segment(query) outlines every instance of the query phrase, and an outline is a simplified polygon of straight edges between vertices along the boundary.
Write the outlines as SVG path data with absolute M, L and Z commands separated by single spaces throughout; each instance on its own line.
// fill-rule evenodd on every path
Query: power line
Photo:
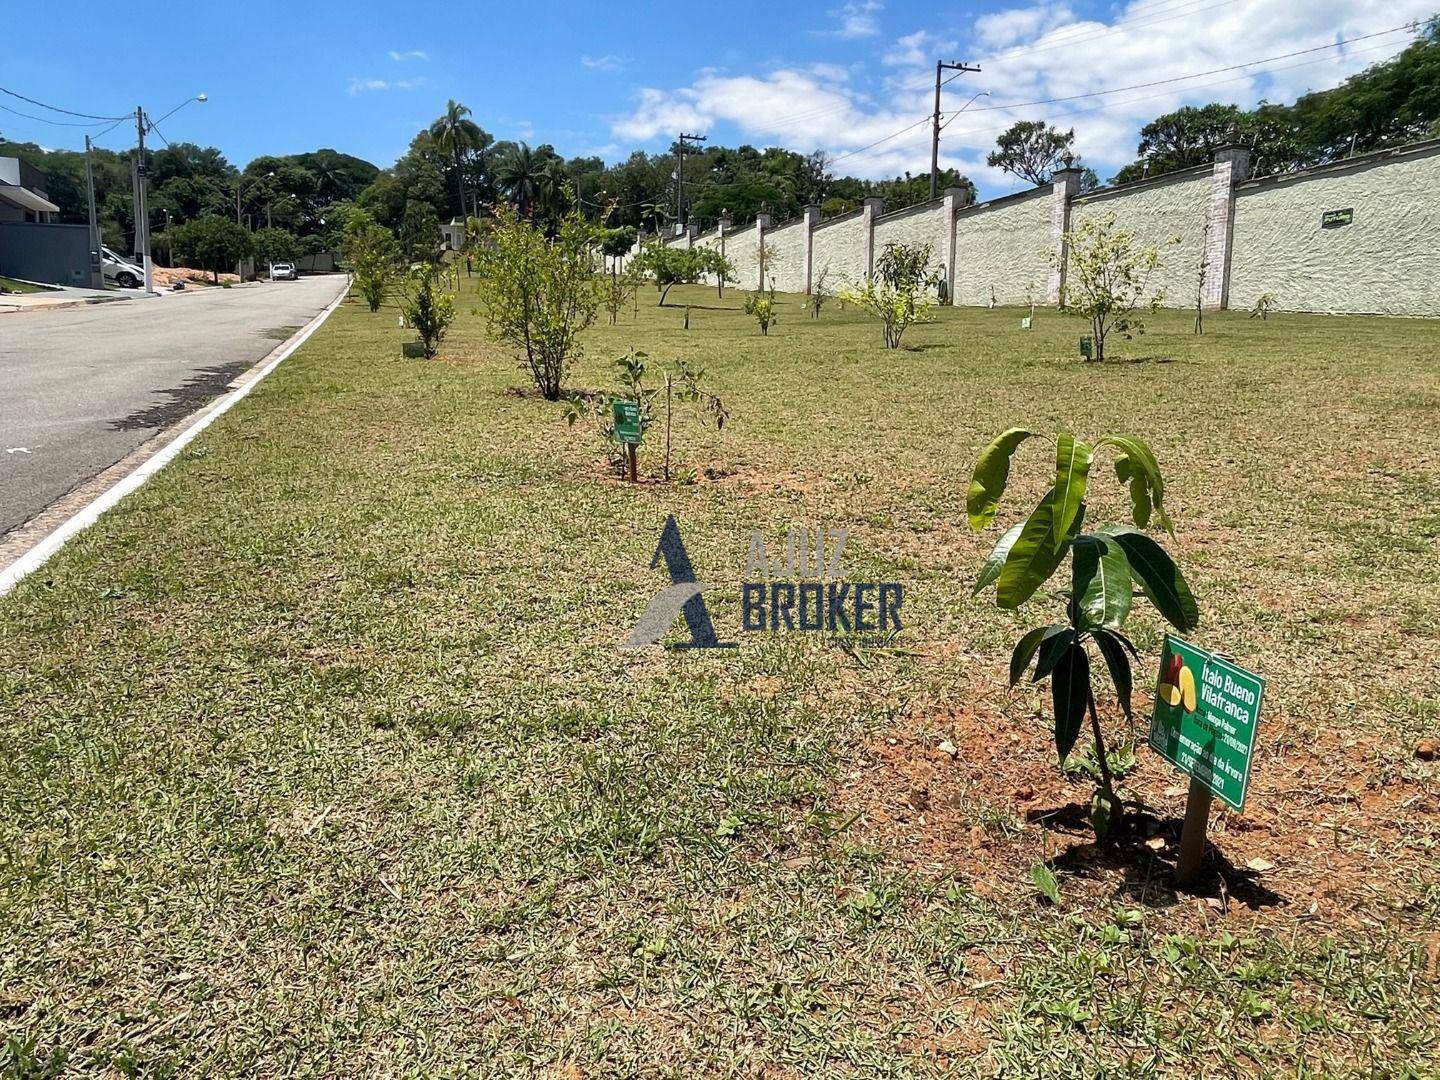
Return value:
M 1271 57 L 1182 76 L 1056 98 L 983 107 L 972 112 L 1009 110 L 1099 97 L 1131 90 L 1151 88 L 1260 65 L 1294 57 L 1341 47 L 1345 45 L 1380 37 L 1403 30 L 1412 30 L 1419 24 L 1411 22 L 1394 28 L 1351 38 L 1307 49 L 1297 50 Z M 896 131 L 863 147 L 835 157 L 832 162 L 846 159 L 889 141 L 931 120 L 931 115 Z M 1115 104 L 1122 105 L 1145 99 L 1141 98 Z M 1079 111 L 1102 111 L 1096 109 Z
M 0 109 L 10 114 L 34 121 L 55 126 L 90 128 L 102 126 L 108 120 L 92 121 L 69 121 L 55 120 L 45 117 L 37 116 L 14 109 L 4 105 L 0 105 Z
M 988 106 L 973 111 L 978 112 L 1014 109 L 1072 101 L 1180 82 L 1269 63 L 1276 61 L 1341 47 L 1345 45 L 1415 28 L 1418 24 L 1411 22 L 1394 28 L 1305 49 L 1293 51 L 1275 56 L 1170 78 L 1056 98 Z
M 1095 40 L 1123 30 L 1152 26 L 1197 14 L 1206 14 L 1238 2 L 1240 0 L 1221 0 L 1217 3 L 1204 2 L 1197 5 L 1194 0 L 1185 0 L 1179 7 L 1185 10 L 1173 9 L 1157 18 L 1150 17 L 1161 14 L 1159 10 L 1149 12 L 1139 17 L 1119 22 L 1100 29 L 1089 27 L 1075 26 L 1070 29 L 1080 32 L 1040 39 L 1043 44 L 1014 48 L 983 59 L 988 63 L 995 63 L 1020 56 L 1051 51 Z
M 1044 114 L 1043 118 L 1047 121 L 1089 114 L 1123 107 L 1154 99 L 1168 97 L 1174 91 L 1164 91 L 1088 108 L 1067 110 L 1062 112 Z M 955 135 L 985 134 L 1003 130 L 1009 122 L 1008 118 L 991 125 L 962 129 Z M 1247 80 L 1250 75 L 1241 75 L 1195 85 L 1186 90 L 1199 90 Z M 1328 58 L 1321 58 L 1267 70 L 1267 73 L 1282 72 L 1327 62 Z M 1354 51 L 1349 55 L 1358 56 L 1391 48 L 1388 43 Z M 973 150 L 983 150 L 987 147 L 957 144 Z M 951 116 L 953 120 L 958 113 Z
M 128 117 L 102 116 L 77 112 L 48 104 L 0 86 L 0 92 L 39 107 L 67 115 L 87 119 L 105 122 L 125 119 Z

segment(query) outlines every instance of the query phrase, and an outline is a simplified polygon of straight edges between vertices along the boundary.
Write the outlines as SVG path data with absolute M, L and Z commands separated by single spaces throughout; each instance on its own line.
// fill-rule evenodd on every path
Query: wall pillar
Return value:
M 862 208 L 863 234 L 865 276 L 868 280 L 873 274 L 875 253 L 874 236 L 876 219 L 884 213 L 884 201 L 882 197 L 872 196 L 863 199 Z
M 811 293 L 813 274 L 813 240 L 814 230 L 819 223 L 821 216 L 819 204 L 811 204 L 805 205 L 803 213 L 803 276 L 804 291 L 807 295 Z
M 956 216 L 960 210 L 969 204 L 971 189 L 953 184 L 945 189 L 943 195 L 943 225 L 940 249 L 942 262 L 944 267 L 947 304 L 953 304 L 954 291 L 956 278 L 956 245 L 957 229 Z
M 691 222 L 686 225 L 686 236 L 685 247 L 689 249 L 693 248 L 699 233 L 698 223 Z
M 765 247 L 765 232 L 772 227 L 773 219 L 769 212 L 759 212 L 756 217 L 757 251 L 757 276 L 758 280 L 757 291 L 764 291 L 766 287 L 766 277 L 764 269 Z
M 1063 303 L 1068 265 L 1068 244 L 1067 235 L 1070 229 L 1072 201 L 1079 191 L 1081 168 L 1065 167 L 1052 173 L 1051 220 L 1051 250 L 1055 252 L 1056 260 L 1051 268 L 1047 284 L 1046 303 L 1058 307 Z
M 1204 305 L 1207 309 L 1222 310 L 1228 307 L 1233 235 L 1235 187 L 1249 177 L 1251 150 L 1247 147 L 1232 144 L 1217 148 L 1213 166 L 1205 253 L 1207 262 Z

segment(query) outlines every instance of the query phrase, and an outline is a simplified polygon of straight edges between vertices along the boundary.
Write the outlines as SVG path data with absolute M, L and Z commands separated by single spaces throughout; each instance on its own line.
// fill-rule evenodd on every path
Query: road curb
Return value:
M 349 293 L 348 278 L 346 285 L 332 302 L 244 376 L 245 381 L 206 406 L 182 431 L 131 471 L 95 497 L 0 571 L 0 596 L 4 596 L 26 576 L 38 569 L 70 539 L 95 523 L 103 514 L 140 487 L 217 419 L 232 408 L 311 336 L 345 300 Z

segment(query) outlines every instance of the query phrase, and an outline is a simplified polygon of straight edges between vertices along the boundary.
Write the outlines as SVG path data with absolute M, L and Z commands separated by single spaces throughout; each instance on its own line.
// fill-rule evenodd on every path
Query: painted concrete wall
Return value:
M 1262 293 L 1273 292 L 1278 308 L 1299 311 L 1440 316 L 1440 146 L 1428 150 L 1305 174 L 1293 178 L 1250 182 L 1237 188 L 1230 302 L 1231 309 L 1251 308 Z M 1353 209 L 1353 223 L 1339 228 L 1321 228 L 1322 213 L 1341 209 Z
M 1116 227 L 1133 233 L 1139 246 L 1157 248 L 1161 261 L 1149 280 L 1150 292 L 1162 291 L 1164 306 L 1186 308 L 1195 305 L 1198 267 L 1204 250 L 1205 227 L 1209 217 L 1213 169 L 1208 165 L 1159 180 L 1076 198 L 1071 211 L 1071 231 L 1085 221 L 1114 212 Z M 1170 242 L 1179 236 L 1179 243 Z
M 832 223 L 823 222 L 813 231 L 813 279 L 818 280 L 822 271 L 827 271 L 826 290 L 834 295 L 843 284 L 861 284 L 866 276 L 865 253 L 865 221 L 859 212 L 848 217 L 834 219 Z
M 930 244 L 931 248 L 930 268 L 938 272 L 945 270 L 942 262 L 946 238 L 945 211 L 942 199 L 932 204 L 924 204 L 923 208 L 912 208 L 882 217 L 876 221 L 874 248 L 877 261 L 887 243 L 900 243 L 916 245 Z
M 961 211 L 956 217 L 956 240 L 954 305 L 987 306 L 993 297 L 1000 304 L 1044 303 L 1047 280 L 1050 272 L 1051 228 L 1051 194 L 1049 186 L 1030 193 L 986 203 Z
M 758 286 L 758 274 L 757 251 L 760 237 L 756 228 L 753 224 L 745 228 L 740 229 L 726 236 L 725 247 L 726 258 L 735 269 L 738 289 L 755 290 Z
M 956 212 L 953 303 L 961 305 L 1044 303 L 1060 277 L 1050 264 L 1067 220 L 1071 229 L 1109 213 L 1143 245 L 1159 248 L 1162 262 L 1148 284 L 1164 293 L 1167 306 L 1189 308 L 1196 302 L 1197 274 L 1209 222 L 1211 252 L 1205 303 L 1211 307 L 1250 308 L 1261 294 L 1271 291 L 1281 309 L 1341 313 L 1440 316 L 1440 139 L 1285 177 L 1233 183 L 1244 171 L 1243 149 L 1226 148 L 1212 165 L 1066 200 L 1068 179 Z M 895 242 L 931 244 L 937 270 L 947 257 L 948 211 L 943 201 L 873 218 L 874 206 L 808 228 L 803 219 L 766 232 L 772 283 L 781 291 L 804 292 L 806 240 L 811 241 L 812 283 L 824 273 L 829 291 L 865 280 L 868 253 Z M 758 231 L 753 224 L 727 235 L 723 246 L 744 290 L 758 287 Z M 1340 228 L 1321 228 L 1323 212 L 1349 209 L 1354 221 Z M 714 231 L 694 241 L 699 246 L 720 246 Z M 684 245 L 686 238 L 671 236 L 665 242 Z
M 773 286 L 777 291 L 803 293 L 805 289 L 804 266 L 805 223 L 802 219 L 765 232 L 765 241 L 768 269 L 767 287 Z

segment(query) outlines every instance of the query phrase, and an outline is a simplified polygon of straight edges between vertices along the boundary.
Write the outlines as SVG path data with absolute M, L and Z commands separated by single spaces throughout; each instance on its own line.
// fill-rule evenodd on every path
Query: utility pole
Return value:
M 681 132 L 677 141 L 677 154 L 678 158 L 676 178 L 677 182 L 676 196 L 677 202 L 677 220 L 682 226 L 688 223 L 683 201 L 683 162 L 687 141 L 697 143 L 708 141 L 706 136 L 700 135 L 694 135 Z
M 145 146 L 146 120 L 142 106 L 136 106 L 137 137 L 136 184 L 137 219 L 136 224 L 136 242 L 142 261 L 144 276 L 144 291 L 148 294 L 153 294 L 153 264 L 151 259 L 146 182 Z
M 958 73 L 977 73 L 981 71 L 980 66 L 957 62 L 949 62 L 937 61 L 936 66 L 934 101 L 934 110 L 932 120 L 932 146 L 930 180 L 930 199 L 938 198 L 938 154 L 941 124 L 941 101 L 942 71 L 952 70 Z
M 97 216 L 92 157 L 92 138 L 87 135 L 85 139 L 85 152 L 88 216 L 91 254 L 90 265 L 91 287 L 97 289 L 103 289 L 103 259 L 101 251 L 101 240 Z

